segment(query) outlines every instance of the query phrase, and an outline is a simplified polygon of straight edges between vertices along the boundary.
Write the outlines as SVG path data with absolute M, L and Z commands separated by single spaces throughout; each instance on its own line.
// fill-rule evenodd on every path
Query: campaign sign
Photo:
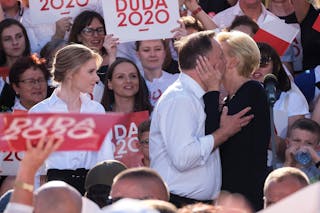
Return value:
M 121 42 L 125 42 L 141 40 L 160 39 L 173 37 L 173 35 L 170 31 L 178 26 L 177 22 L 180 17 L 179 12 L 178 0 L 110 0 L 106 1 L 102 1 L 107 34 L 113 34 Z
M 9 75 L 9 68 L 5 67 L 0 67 L 0 77 L 3 78 L 4 82 L 5 80 L 6 82 Z
M 89 5 L 91 0 L 33 0 L 29 1 L 31 16 L 33 23 L 34 24 L 53 23 L 62 18 L 67 16 L 70 17 L 74 17 L 80 13 L 83 9 Z
M 57 140 L 64 140 L 58 150 L 98 150 L 100 147 L 104 139 L 106 134 L 119 119 L 119 115 L 115 114 L 106 114 L 62 113 L 53 114 L 47 113 L 21 114 L 13 114 L 5 113 L 0 115 L 0 151 L 22 151 L 26 150 L 26 141 L 30 141 L 32 143 L 37 143 L 41 138 L 52 135 L 57 137 Z
M 149 114 L 148 111 L 138 112 L 127 114 L 124 119 L 120 120 L 113 126 L 112 131 L 112 141 L 115 147 L 114 158 L 124 163 L 128 167 L 136 167 L 141 165 L 142 155 L 137 146 L 139 142 L 138 139 L 138 125 L 144 121 L 149 119 Z

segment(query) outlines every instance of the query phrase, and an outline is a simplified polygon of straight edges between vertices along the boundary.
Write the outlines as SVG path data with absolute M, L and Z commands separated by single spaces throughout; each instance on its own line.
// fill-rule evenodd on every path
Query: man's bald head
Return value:
M 81 194 L 74 188 L 66 183 L 62 181 L 51 181 L 41 186 L 38 190 L 35 191 L 34 199 L 34 203 L 35 213 L 57 213 L 55 212 L 64 213 L 81 213 L 82 205 L 82 201 Z
M 141 168 L 134 168 L 126 170 L 118 174 L 114 179 L 110 194 L 113 200 L 121 198 L 146 199 L 154 199 L 168 201 L 169 199 L 169 193 L 166 185 L 163 180 L 158 173 L 149 168 L 143 167 Z

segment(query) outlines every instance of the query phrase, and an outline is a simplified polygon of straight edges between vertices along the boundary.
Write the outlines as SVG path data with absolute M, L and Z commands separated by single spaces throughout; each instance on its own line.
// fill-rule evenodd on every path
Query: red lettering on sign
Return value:
M 46 0 L 44 5 L 41 7 L 41 11 L 49 10 L 48 4 L 48 0 Z M 42 2 L 42 0 L 39 1 Z
M 134 26 L 143 25 L 151 25 L 156 23 L 163 24 L 168 22 L 170 17 L 169 12 L 165 9 L 168 8 L 165 0 L 152 0 L 148 1 L 134 0 L 116 0 L 116 10 L 118 13 L 117 17 L 121 19 L 117 27 L 121 27 L 130 25 Z M 143 31 L 142 29 L 138 31 Z
M 153 1 L 149 1 L 150 3 L 150 5 L 147 5 L 146 2 L 148 1 L 142 1 L 143 9 L 143 10 L 147 10 L 152 8 L 153 4 Z
M 169 15 L 168 11 L 162 9 L 162 10 L 157 11 L 155 16 L 158 23 L 164 24 L 165 23 L 169 20 Z M 160 13 L 163 13 L 164 15 L 164 19 L 162 20 L 160 20 Z
M 57 10 L 62 8 L 64 4 L 64 0 L 60 0 L 60 4 L 56 5 L 55 6 L 54 2 L 58 3 L 56 2 L 58 1 L 52 0 L 51 1 L 50 3 L 53 9 L 57 9 Z
M 142 22 L 142 18 L 143 18 L 141 14 L 138 12 L 134 12 L 130 14 L 129 17 L 129 23 L 134 26 L 140 25 Z M 135 22 L 133 17 L 135 14 L 135 18 L 136 16 L 137 18 Z
M 90 0 L 84 0 L 83 2 L 80 0 L 76 0 L 76 5 L 74 4 L 74 0 L 68 0 L 65 2 L 64 0 L 59 0 L 61 1 L 55 0 L 40 0 L 40 2 L 44 2 L 44 5 L 40 8 L 41 11 L 50 10 L 50 8 L 57 10 L 64 9 L 68 9 L 73 8 L 77 5 L 80 7 L 84 7 L 88 5 L 89 1 Z M 63 12 L 65 13 L 60 13 L 63 14 L 67 14 L 67 12 Z M 66 3 L 66 6 L 65 4 Z
M 131 0 L 130 3 L 130 9 L 134 11 L 138 10 L 139 8 L 139 0 L 136 0 L 136 4 L 134 5 L 137 7 L 134 7 L 133 2 L 133 0 Z
M 11 162 L 14 161 L 14 158 L 19 161 L 23 160 L 22 159 L 19 155 L 19 152 L 8 152 L 6 156 L 4 157 L 3 161 L 7 161 Z
M 126 10 L 127 6 L 127 4 L 125 0 L 116 0 L 116 11 L 118 12 L 122 12 Z M 120 4 L 121 3 L 123 4 Z
M 145 22 L 146 26 L 148 24 L 154 24 L 154 22 L 152 20 L 153 15 L 152 11 L 148 11 L 150 10 L 146 11 L 145 12 L 145 16 L 148 16 L 149 14 L 149 17 L 147 17 L 147 21 Z
M 125 23 L 126 19 L 126 14 L 124 13 L 119 13 L 118 16 L 119 17 L 117 18 L 122 17 L 122 19 L 118 25 L 118 27 L 123 27 L 128 25 Z
M 68 4 L 67 2 L 66 8 L 73 8 L 76 6 L 73 4 L 73 0 L 69 0 Z
M 87 6 L 89 2 L 89 0 L 85 0 L 82 4 L 80 1 L 81 0 L 76 0 L 78 6 L 83 7 Z
M 168 8 L 167 4 L 166 4 L 165 0 L 158 0 L 156 4 L 155 9 L 158 9 L 158 7 L 162 6 L 166 8 Z

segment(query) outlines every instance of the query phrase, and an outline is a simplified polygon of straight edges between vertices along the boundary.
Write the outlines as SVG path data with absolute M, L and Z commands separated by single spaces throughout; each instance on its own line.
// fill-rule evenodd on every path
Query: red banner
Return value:
M 112 129 L 113 138 L 112 141 L 115 146 L 115 150 L 114 155 L 116 159 L 121 161 L 129 167 L 141 166 L 142 155 L 137 146 L 138 140 L 137 136 L 138 132 L 138 125 L 143 121 L 149 119 L 148 111 L 131 113 L 127 114 L 121 113 L 93 114 L 73 114 L 69 113 L 49 114 L 27 114 L 23 111 L 12 114 L 6 113 L 0 113 L 0 171 L 0 175 L 16 175 L 19 163 L 23 157 L 22 153 L 16 151 L 24 151 L 26 141 L 30 140 L 35 143 L 43 136 L 55 134 L 61 135 L 65 142 L 61 146 L 58 150 L 98 150 L 102 143 L 107 133 Z
M 313 29 L 319 32 L 320 32 L 320 13 L 317 18 L 312 27 Z
M 25 144 L 27 140 L 31 141 L 33 143 L 37 143 L 40 138 L 52 135 L 56 136 L 64 141 L 58 150 L 98 150 L 100 147 L 107 133 L 115 123 L 124 118 L 122 114 L 110 113 L 106 114 L 62 113 L 57 113 L 53 114 L 47 113 L 21 114 L 11 114 L 5 113 L 0 115 L 0 151 L 23 151 L 27 149 Z
M 131 167 L 136 167 L 142 165 L 142 160 L 143 154 L 139 151 L 138 146 L 139 141 L 138 140 L 138 125 L 144 121 L 149 119 L 149 114 L 146 110 L 142 112 L 139 112 L 127 114 L 124 118 L 115 124 L 112 129 L 113 138 L 112 141 L 115 146 L 115 150 L 114 155 L 115 159 L 123 162 L 126 166 Z
M 7 67 L 0 67 L 0 77 L 2 77 L 5 82 L 6 80 L 9 75 L 9 68 Z

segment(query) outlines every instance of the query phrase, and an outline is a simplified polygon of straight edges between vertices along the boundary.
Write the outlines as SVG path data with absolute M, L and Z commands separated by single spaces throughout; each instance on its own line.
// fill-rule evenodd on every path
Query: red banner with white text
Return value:
M 114 155 L 115 159 L 123 162 L 126 166 L 131 167 L 136 167 L 142 165 L 142 158 L 143 156 L 138 147 L 138 125 L 144 121 L 149 119 L 149 114 L 146 110 L 142 112 L 138 112 L 129 114 L 128 113 L 126 119 L 121 120 L 114 125 L 112 129 L 112 141 L 115 146 L 115 150 Z

